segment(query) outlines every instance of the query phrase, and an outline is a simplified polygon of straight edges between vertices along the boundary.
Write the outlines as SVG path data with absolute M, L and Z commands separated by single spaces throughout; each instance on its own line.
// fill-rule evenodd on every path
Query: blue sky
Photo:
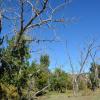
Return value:
M 72 2 L 68 5 L 62 8 L 55 14 L 55 18 L 59 18 L 63 17 L 67 20 L 68 19 L 74 18 L 78 20 L 74 22 L 69 24 L 54 24 L 57 35 L 62 40 L 67 40 L 68 44 L 68 50 L 72 59 L 74 66 L 75 64 L 75 69 L 77 70 L 79 69 L 79 65 L 77 64 L 79 60 L 79 48 L 81 47 L 85 47 L 85 42 L 90 40 L 94 38 L 99 41 L 96 42 L 99 43 L 100 41 L 99 36 L 100 38 L 100 0 L 72 0 Z M 32 53 L 32 58 L 29 60 L 31 61 L 34 59 L 39 60 L 40 55 L 44 53 L 47 53 L 50 57 L 50 67 L 48 67 L 52 70 L 56 67 L 61 66 L 66 71 L 70 72 L 71 69 L 70 69 L 68 60 L 66 54 L 67 56 L 67 52 L 65 47 L 65 43 L 59 42 L 58 43 L 54 43 L 34 44 L 31 46 L 31 49 L 36 50 L 42 47 L 42 52 L 38 53 Z M 51 30 L 45 27 L 42 28 L 37 30 L 32 31 L 31 34 L 32 38 L 33 36 L 37 36 L 39 38 L 43 38 L 52 39 L 54 36 L 54 32 Z M 4 34 L 6 34 L 8 31 L 9 28 L 11 30 L 12 27 L 10 23 L 9 25 L 8 22 L 4 22 L 7 24 L 3 25 L 3 26 L 7 28 L 1 32 Z M 57 3 L 55 0 L 51 0 L 52 7 L 58 4 L 60 4 L 61 0 L 57 0 Z M 29 18 L 26 12 L 26 19 L 28 19 Z M 86 71 L 87 71 L 89 67 L 86 67 Z M 16 4 L 15 9 L 17 9 L 17 4 Z M 14 4 L 15 6 L 15 3 L 13 3 Z M 10 33 L 9 36 L 11 35 Z M 11 16 L 10 14 L 9 16 Z
M 100 41 L 99 42 L 100 30 L 100 12 L 100 1 L 98 0 L 73 0 L 71 4 L 60 10 L 60 16 L 58 11 L 57 16 L 57 17 L 62 16 L 64 16 L 65 19 L 74 17 L 74 18 L 78 19 L 78 21 L 74 23 L 68 24 L 70 25 L 65 25 L 65 27 L 60 25 L 57 25 L 57 30 L 56 30 L 58 34 L 61 39 L 69 41 L 68 42 L 68 47 L 70 54 L 72 58 L 73 64 L 75 65 L 75 69 L 78 70 L 79 65 L 77 64 L 79 60 L 79 47 L 85 47 L 85 42 L 88 41 L 92 40 L 94 38 L 98 40 L 98 44 Z M 71 70 L 68 63 L 69 63 L 67 58 L 66 53 L 67 52 L 65 47 L 64 43 L 57 43 L 53 45 L 51 45 L 52 50 L 50 50 L 46 51 L 50 54 L 51 62 L 50 69 L 56 68 L 54 67 L 62 65 L 64 70 L 69 71 Z M 86 66 L 86 70 L 88 70 L 89 67 Z M 50 47 L 49 44 L 48 47 Z

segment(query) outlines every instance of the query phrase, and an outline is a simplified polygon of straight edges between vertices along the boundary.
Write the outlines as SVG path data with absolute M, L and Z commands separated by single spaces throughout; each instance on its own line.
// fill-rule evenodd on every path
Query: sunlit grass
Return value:
M 90 91 L 91 90 L 84 91 L 80 91 L 78 95 L 79 96 L 74 97 L 76 96 L 73 96 L 73 92 L 72 91 L 68 91 L 65 93 L 63 93 L 51 92 L 42 97 L 39 98 L 39 100 L 100 100 L 100 89 L 98 89 L 94 92 Z

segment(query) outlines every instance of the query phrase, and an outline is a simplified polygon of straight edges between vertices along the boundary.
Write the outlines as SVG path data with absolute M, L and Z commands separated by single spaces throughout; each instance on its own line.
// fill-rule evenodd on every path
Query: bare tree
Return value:
M 78 73 L 76 74 L 74 70 L 75 66 L 72 64 L 72 60 L 69 53 L 68 54 L 68 50 L 67 51 L 67 56 L 69 60 L 70 66 L 72 70 L 73 84 L 73 90 L 74 96 L 77 96 L 77 94 L 79 90 L 79 85 L 78 87 L 80 77 L 87 62 L 88 58 L 89 58 L 92 51 L 95 47 L 94 45 L 94 41 L 93 41 L 89 43 L 86 48 L 86 51 L 82 52 L 84 51 L 81 51 L 80 56 L 80 63 L 79 64 L 80 68 Z M 68 49 L 67 47 L 67 41 L 66 44 L 66 49 Z
M 68 49 L 67 45 L 68 45 L 66 40 L 66 47 L 67 55 L 69 62 L 72 74 L 72 79 L 73 91 L 74 96 L 78 95 L 77 94 L 77 82 L 75 73 L 74 69 L 74 65 L 73 65 L 71 57 L 68 51 Z

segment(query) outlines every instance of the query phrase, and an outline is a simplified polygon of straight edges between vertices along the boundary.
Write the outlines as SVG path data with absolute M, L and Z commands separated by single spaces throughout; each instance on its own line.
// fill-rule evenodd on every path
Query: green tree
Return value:
M 41 90 L 42 89 L 48 85 L 49 85 L 49 80 L 50 72 L 48 68 L 50 63 L 49 57 L 46 53 L 46 55 L 42 55 L 40 58 L 40 63 L 41 64 L 37 65 L 36 70 L 37 70 L 35 76 L 35 87 L 38 89 L 36 90 Z M 45 93 L 43 92 L 39 93 L 41 94 Z M 37 71 L 38 71 L 38 72 L 37 73 Z
M 51 87 L 50 87 L 52 91 L 65 92 L 67 88 L 68 74 L 66 73 L 62 70 L 60 68 L 56 68 L 54 72 L 55 73 L 52 73 L 50 80 Z
M 21 44 L 17 45 L 17 47 L 18 48 L 14 49 L 15 44 L 14 44 L 16 36 L 14 36 L 11 40 L 7 41 L 8 43 L 7 49 L 6 47 L 3 51 L 2 58 L 2 70 L 3 70 L 0 76 L 0 81 L 3 83 L 11 84 L 15 86 L 16 88 L 17 86 L 17 89 L 19 96 L 22 96 L 22 88 L 23 88 L 27 85 L 28 75 L 27 71 L 28 67 L 27 65 L 29 57 L 30 57 L 29 51 L 29 47 L 27 43 L 24 40 L 24 35 L 23 38 L 20 40 L 22 40 Z
M 49 57 L 46 53 L 45 55 L 41 55 L 40 60 L 40 67 L 44 70 L 48 71 L 48 67 L 50 63 Z

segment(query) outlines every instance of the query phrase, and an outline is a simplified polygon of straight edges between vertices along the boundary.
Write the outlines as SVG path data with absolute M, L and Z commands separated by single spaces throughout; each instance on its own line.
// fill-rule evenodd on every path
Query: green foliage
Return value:
M 87 88 L 87 84 L 86 84 L 85 80 L 80 79 L 79 82 L 79 90 L 85 90 Z
M 50 62 L 49 60 L 49 56 L 47 54 L 45 55 L 41 55 L 40 60 L 41 67 L 42 65 L 44 68 L 49 66 Z
M 32 64 L 29 64 L 30 53 L 29 52 L 29 47 L 28 43 L 24 41 L 24 37 L 20 40 L 21 44 L 17 45 L 15 45 L 15 40 L 16 36 L 14 36 L 11 40 L 7 41 L 8 43 L 7 47 L 5 48 L 0 48 L 0 57 L 1 55 L 0 64 L 0 84 L 3 84 L 2 86 L 0 85 L 0 92 L 2 93 L 1 98 L 8 97 L 10 98 L 10 95 L 19 99 L 20 96 L 24 96 L 24 98 L 27 94 L 28 93 L 23 94 L 24 92 L 23 93 L 24 89 L 26 92 L 27 90 L 30 86 L 31 80 L 34 81 L 34 86 L 31 87 L 34 89 L 30 89 L 35 92 L 42 89 L 50 84 L 49 90 L 52 91 L 62 92 L 66 92 L 66 90 L 72 90 L 73 88 L 72 79 L 72 75 L 68 74 L 65 72 L 60 68 L 56 68 L 53 73 L 49 71 L 48 66 L 49 68 L 50 62 L 50 60 L 48 55 L 47 54 L 43 55 L 42 54 L 40 58 L 40 62 L 39 64 L 33 61 Z M 95 67 L 96 66 L 97 66 L 98 70 L 98 76 L 100 79 L 100 65 L 93 65 L 92 63 L 90 70 L 90 78 L 92 85 L 92 89 L 94 85 L 95 86 L 97 87 L 99 82 L 95 77 Z M 82 90 L 86 87 L 86 85 L 83 80 L 80 80 L 79 83 L 79 89 Z M 11 87 L 11 90 L 7 89 L 4 89 L 4 86 Z M 13 96 L 12 94 L 12 91 L 15 91 Z M 42 91 L 41 93 L 43 93 Z M 89 85 L 90 87 L 90 84 Z
M 68 75 L 63 71 L 59 68 L 56 68 L 54 72 L 54 74 L 53 72 L 50 78 L 51 87 L 50 88 L 52 91 L 65 92 L 67 87 Z
M 37 77 L 35 77 L 36 83 L 35 85 L 38 90 L 40 90 L 46 86 L 48 85 L 48 80 L 49 76 L 48 78 L 48 73 L 43 71 L 40 71 L 37 75 Z
M 72 77 L 69 73 L 67 80 L 67 90 L 72 90 L 73 88 L 73 82 Z
M 50 61 L 49 60 L 49 56 L 47 55 L 42 55 L 40 58 L 40 65 L 38 65 L 37 69 L 35 69 L 40 71 L 36 73 L 38 74 L 35 75 L 35 85 L 38 90 L 40 90 L 49 84 L 48 81 L 49 83 L 49 69 L 48 69 Z
M 92 86 L 93 87 L 91 87 L 94 91 L 96 87 L 99 87 L 99 82 L 100 78 L 99 74 L 100 76 L 100 65 L 93 63 L 91 64 L 90 73 L 90 78 Z M 96 73 L 96 71 L 97 71 L 97 72 Z
M 0 75 L 0 82 L 4 84 L 7 84 L 12 85 L 16 87 L 18 91 L 20 90 L 21 91 L 20 94 L 22 92 L 21 88 L 25 88 L 27 86 L 27 82 L 29 78 L 28 71 L 28 67 L 30 67 L 26 65 L 28 65 L 28 60 L 30 56 L 29 51 L 29 47 L 27 43 L 25 42 L 24 41 L 23 43 L 24 39 L 23 37 L 22 42 L 21 44 L 17 45 L 16 49 L 15 46 L 15 37 L 17 36 L 14 36 L 11 40 L 7 41 L 8 43 L 7 49 L 6 47 L 2 52 L 2 57 L 1 61 L 2 65 L 0 71 L 1 72 Z M 19 94 L 19 92 L 17 93 Z

